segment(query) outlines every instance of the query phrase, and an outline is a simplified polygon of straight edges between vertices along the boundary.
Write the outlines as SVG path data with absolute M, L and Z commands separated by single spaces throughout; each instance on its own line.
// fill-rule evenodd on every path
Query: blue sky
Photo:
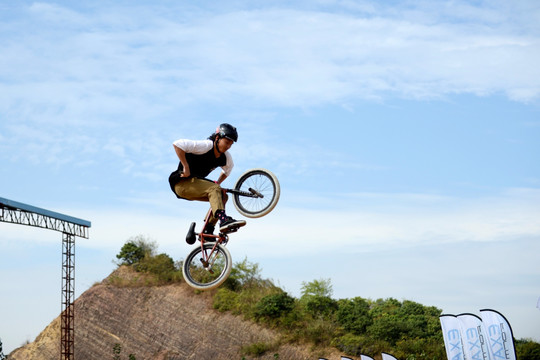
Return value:
M 76 239 L 76 296 L 112 272 L 115 256 L 128 238 L 143 234 L 156 242 L 161 250 L 178 261 L 192 249 L 183 240 L 190 222 L 202 220 L 208 205 L 177 200 L 168 188 L 167 176 L 178 165 L 171 143 L 178 138 L 204 139 L 222 121 L 239 127 L 239 142 L 231 149 L 236 165 L 227 186 L 250 167 L 270 168 L 279 178 L 283 193 L 277 208 L 265 218 L 249 219 L 247 227 L 235 234 L 229 246 L 235 260 L 247 259 L 260 265 L 264 275 L 299 297 L 301 282 L 330 277 L 335 298 L 355 297 L 408 299 L 441 308 L 445 313 L 477 312 L 482 308 L 494 308 L 507 316 L 517 337 L 540 340 L 540 312 L 535 306 L 540 295 L 540 165 L 540 25 L 540 6 L 537 1 L 325 1 L 232 1 L 191 3 L 186 1 L 97 1 L 89 5 L 66 2 L 0 1 L 0 196 L 91 221 L 90 239 Z M 61 233 L 0 222 L 0 336 L 8 352 L 33 338 L 60 313 Z

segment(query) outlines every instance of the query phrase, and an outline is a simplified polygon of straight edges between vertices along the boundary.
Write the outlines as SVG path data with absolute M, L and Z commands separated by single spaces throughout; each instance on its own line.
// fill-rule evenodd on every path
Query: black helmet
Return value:
M 238 138 L 238 134 L 236 129 L 237 128 L 227 123 L 222 123 L 216 130 L 216 134 L 221 138 L 227 138 L 235 142 L 237 142 Z

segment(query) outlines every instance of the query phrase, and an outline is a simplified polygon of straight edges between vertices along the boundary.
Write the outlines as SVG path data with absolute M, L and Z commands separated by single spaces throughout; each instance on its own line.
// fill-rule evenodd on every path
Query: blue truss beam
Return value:
M 85 238 L 88 238 L 88 229 L 91 225 L 91 222 L 70 216 L 14 201 L 0 197 L 0 221 L 49 229 Z

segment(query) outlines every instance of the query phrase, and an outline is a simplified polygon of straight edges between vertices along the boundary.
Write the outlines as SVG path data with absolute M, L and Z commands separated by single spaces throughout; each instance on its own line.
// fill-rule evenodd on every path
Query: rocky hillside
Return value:
M 341 355 L 333 350 L 313 352 L 309 346 L 279 345 L 280 335 L 239 317 L 212 309 L 210 293 L 196 293 L 184 283 L 164 286 L 140 286 L 144 281 L 143 276 L 126 267 L 120 267 L 101 283 L 90 288 L 75 301 L 75 358 L 80 360 L 103 359 L 114 359 L 114 349 L 116 344 L 120 344 L 122 351 L 119 358 L 128 359 L 128 354 L 133 354 L 137 360 L 159 360 L 200 359 L 210 360 L 253 359 L 252 355 L 246 355 L 243 349 L 257 343 L 272 344 L 272 350 L 257 358 L 286 360 L 317 359 L 324 357 L 328 359 L 339 359 Z M 9 355 L 9 360 L 56 360 L 60 358 L 60 319 L 56 318 L 32 343 L 15 350 Z

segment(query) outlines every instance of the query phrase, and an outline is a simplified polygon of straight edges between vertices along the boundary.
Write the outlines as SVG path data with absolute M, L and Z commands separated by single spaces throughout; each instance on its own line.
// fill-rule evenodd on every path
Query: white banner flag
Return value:
M 464 313 L 457 316 L 460 323 L 462 340 L 465 357 L 469 360 L 492 360 L 490 354 L 490 349 L 487 342 L 485 329 L 481 318 L 473 314 Z
M 448 360 L 464 360 L 464 355 L 461 336 L 461 327 L 460 322 L 456 316 L 444 314 L 440 316 L 440 320 L 442 329 L 445 346 Z
M 366 355 L 361 354 L 360 356 L 361 360 L 374 360 L 374 359 Z
M 386 353 L 383 352 L 382 355 L 382 360 L 397 360 L 393 355 Z
M 512 330 L 509 323 L 504 316 L 495 310 L 488 309 L 480 310 L 482 320 L 486 331 L 486 335 L 491 352 L 492 360 L 516 360 L 516 354 L 515 350 Z

